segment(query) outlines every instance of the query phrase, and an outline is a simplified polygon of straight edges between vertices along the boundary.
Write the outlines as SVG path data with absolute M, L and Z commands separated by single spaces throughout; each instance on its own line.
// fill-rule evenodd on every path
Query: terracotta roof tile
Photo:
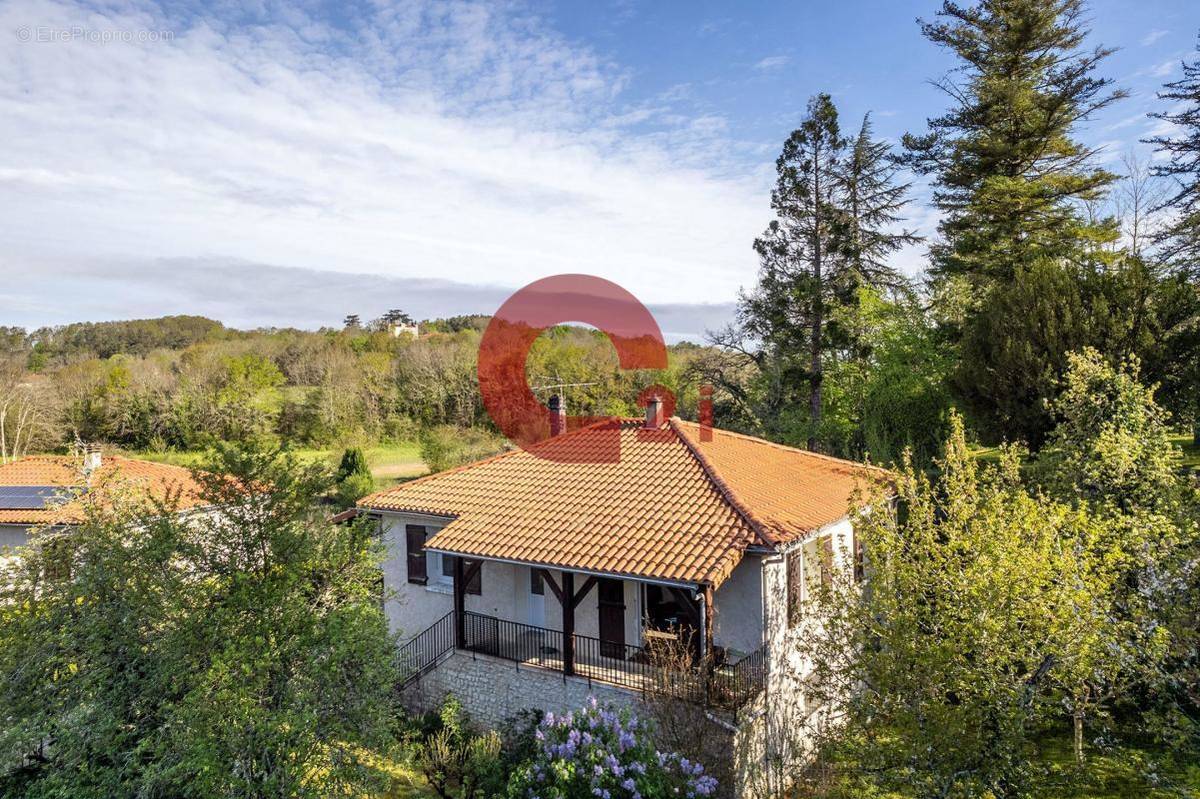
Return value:
M 83 503 L 103 497 L 106 491 L 144 491 L 151 499 L 162 500 L 178 493 L 180 509 L 188 509 L 206 504 L 201 496 L 201 488 L 188 469 L 155 462 L 105 455 L 99 468 L 86 477 L 79 458 L 66 456 L 30 456 L 0 466 L 0 486 L 61 486 L 70 490 L 89 487 L 89 491 L 78 498 L 55 507 L 38 509 L 0 509 L 0 524 L 40 525 L 49 523 L 70 524 L 82 521 L 84 514 Z
M 539 457 L 522 449 L 415 480 L 364 498 L 358 505 L 373 509 L 424 513 L 453 519 L 429 541 L 430 548 L 456 553 L 590 571 L 717 585 L 727 578 L 749 545 L 775 545 L 798 537 L 847 515 L 857 487 L 877 483 L 886 472 L 716 429 L 711 442 L 701 442 L 697 425 L 673 419 L 658 431 L 645 431 L 641 420 L 615 420 L 555 437 L 538 444 Z M 602 448 L 600 433 L 620 431 L 619 462 L 561 462 L 554 455 L 580 460 Z

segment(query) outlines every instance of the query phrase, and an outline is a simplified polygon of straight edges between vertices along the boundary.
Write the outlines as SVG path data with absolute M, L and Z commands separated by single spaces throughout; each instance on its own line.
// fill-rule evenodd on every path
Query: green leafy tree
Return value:
M 324 797 L 372 788 L 371 753 L 389 745 L 392 712 L 393 646 L 376 591 L 381 550 L 369 524 L 330 525 L 315 500 L 328 489 L 330 477 L 319 468 L 271 451 L 222 449 L 208 472 L 199 474 L 207 499 L 220 513 L 180 516 L 170 503 L 152 508 L 132 496 L 107 508 L 95 507 L 82 525 L 65 532 L 48 529 L 35 535 L 21 558 L 0 565 L 0 795 L 15 797 L 114 797 L 159 796 Z
M 1077 202 L 1099 197 L 1116 176 L 1089 164 L 1095 152 L 1073 139 L 1074 127 L 1124 95 L 1111 89 L 1111 80 L 1094 76 L 1095 69 L 1112 51 L 1106 48 L 1084 49 L 1086 8 L 1082 0 L 984 0 L 968 7 L 945 1 L 935 21 L 921 23 L 927 39 L 951 52 L 959 59 L 960 67 L 936 84 L 953 100 L 947 114 L 931 120 L 928 134 L 904 136 L 908 164 L 935 177 L 935 202 L 945 215 L 939 229 L 943 240 L 931 248 L 935 275 L 968 274 L 977 287 L 993 280 L 1010 280 L 1018 270 L 1043 260 L 1073 257 L 1085 243 L 1112 241 L 1117 235 L 1112 221 L 1091 222 L 1082 215 Z
M 1179 452 L 1172 444 L 1166 412 L 1153 400 L 1154 389 L 1139 383 L 1139 362 L 1133 357 L 1116 368 L 1093 348 L 1068 355 L 1068 367 L 1062 390 L 1051 408 L 1060 420 L 1040 456 L 1049 488 L 1063 499 L 1112 505 L 1124 512 L 1143 510 L 1172 512 L 1179 500 L 1181 487 L 1177 472 Z
M 933 477 L 907 466 L 898 474 L 896 508 L 877 508 L 859 521 L 855 531 L 867 557 L 866 589 L 848 573 L 838 573 L 828 586 L 816 586 L 806 614 L 811 634 L 799 637 L 816 671 L 807 683 L 808 702 L 839 722 L 815 730 L 828 762 L 848 764 L 836 783 L 850 796 L 890 790 L 914 797 L 1034 796 L 1041 776 L 1029 752 L 1033 740 L 1053 727 L 1065 708 L 1079 729 L 1102 710 L 1114 684 L 1136 661 L 1145 639 L 1123 624 L 1111 624 L 1128 550 L 1136 550 L 1152 533 L 1122 525 L 1119 533 L 1104 516 L 1028 493 L 1021 483 L 1018 452 L 1009 448 L 996 466 L 980 466 L 967 450 L 960 419 L 951 417 L 952 432 Z

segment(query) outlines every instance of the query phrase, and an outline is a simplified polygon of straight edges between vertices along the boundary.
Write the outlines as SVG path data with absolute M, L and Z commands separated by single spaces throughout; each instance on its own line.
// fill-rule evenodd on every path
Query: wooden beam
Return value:
M 577 608 L 582 601 L 597 583 L 599 578 L 594 575 L 590 575 L 584 582 L 576 594 L 574 594 L 572 600 L 572 608 Z
M 453 604 L 455 616 L 455 647 L 461 649 L 466 649 L 465 622 L 465 590 L 466 584 L 462 557 L 455 557 L 452 568 L 453 590 Z
M 548 584 L 561 605 L 565 604 L 564 593 L 552 576 L 549 570 L 544 568 L 539 568 L 535 570 L 540 573 L 544 583 Z
M 469 567 L 465 567 L 463 578 L 464 594 L 467 587 L 479 573 L 482 566 L 482 560 L 474 560 Z M 456 560 L 459 564 L 463 563 L 463 557 L 457 557 Z
M 573 675 L 575 671 L 574 666 L 574 620 L 575 602 L 565 600 L 562 604 L 563 670 L 565 675 Z M 562 588 L 562 597 L 569 598 L 574 598 L 574 573 L 565 571 L 562 574 L 563 583 Z

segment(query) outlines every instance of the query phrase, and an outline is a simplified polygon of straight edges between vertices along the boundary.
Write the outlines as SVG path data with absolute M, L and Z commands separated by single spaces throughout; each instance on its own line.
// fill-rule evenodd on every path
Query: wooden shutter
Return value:
M 424 550 L 424 545 L 426 537 L 426 528 L 421 525 L 406 525 L 407 571 L 408 582 L 424 585 L 428 582 L 427 563 L 427 555 Z
M 802 617 L 803 559 L 802 548 L 798 547 L 786 556 L 787 622 L 789 627 L 797 626 Z

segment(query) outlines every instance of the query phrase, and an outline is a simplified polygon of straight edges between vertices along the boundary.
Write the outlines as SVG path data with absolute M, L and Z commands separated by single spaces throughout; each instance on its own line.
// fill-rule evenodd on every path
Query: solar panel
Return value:
M 73 497 L 74 493 L 71 489 L 61 486 L 0 486 L 0 509 L 14 510 L 19 509 L 43 509 L 62 504 Z

